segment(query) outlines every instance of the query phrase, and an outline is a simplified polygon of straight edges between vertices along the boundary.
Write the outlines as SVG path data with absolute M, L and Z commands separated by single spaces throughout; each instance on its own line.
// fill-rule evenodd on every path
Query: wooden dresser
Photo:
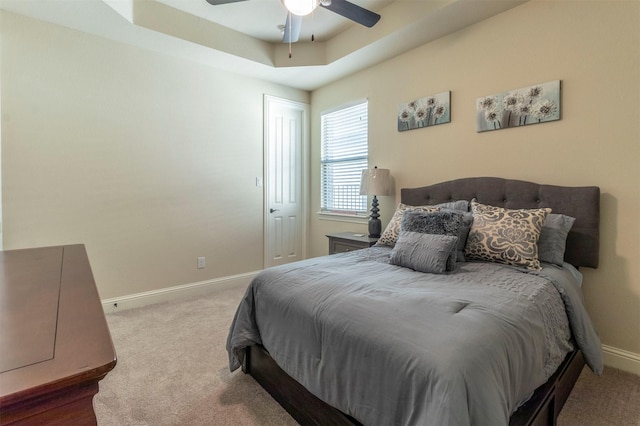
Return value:
M 85 249 L 83 244 L 18 250 L 0 252 L 0 425 L 97 425 L 92 403 L 93 397 L 99 390 L 98 383 L 116 365 L 116 355 Z

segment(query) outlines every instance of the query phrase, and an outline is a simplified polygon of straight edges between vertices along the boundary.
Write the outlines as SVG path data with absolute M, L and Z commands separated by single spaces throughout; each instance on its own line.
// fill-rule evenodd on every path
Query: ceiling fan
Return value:
M 346 0 L 281 0 L 288 11 L 283 33 L 283 43 L 290 43 L 297 42 L 299 38 L 303 16 L 307 15 L 320 6 L 362 25 L 369 27 L 373 26 L 380 20 L 380 15 L 359 6 Z M 205 0 L 210 4 L 215 6 L 247 0 Z

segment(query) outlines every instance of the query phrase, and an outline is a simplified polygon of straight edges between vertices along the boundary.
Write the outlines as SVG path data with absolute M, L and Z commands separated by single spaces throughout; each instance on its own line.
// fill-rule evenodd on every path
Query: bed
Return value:
M 601 344 L 582 303 L 580 267 L 597 268 L 599 244 L 599 187 L 566 187 L 491 177 L 459 179 L 419 188 L 402 189 L 400 205 L 376 247 L 307 260 L 264 270 L 252 282 L 238 308 L 226 343 L 232 371 L 240 367 L 254 377 L 300 424 L 441 424 L 553 424 L 585 363 L 597 374 L 602 372 Z M 541 234 L 552 216 L 565 223 L 559 260 L 557 246 L 543 248 L 537 233 L 534 253 L 525 248 L 513 255 L 509 248 L 495 256 L 476 249 L 487 241 L 486 227 L 495 226 L 492 220 L 499 216 L 519 223 L 525 219 Z M 456 224 L 454 234 L 428 231 L 446 219 L 446 226 Z M 539 261 L 544 253 L 554 252 L 554 260 Z M 463 223 L 471 215 L 473 220 L 463 233 Z M 394 244 L 379 244 L 392 235 Z

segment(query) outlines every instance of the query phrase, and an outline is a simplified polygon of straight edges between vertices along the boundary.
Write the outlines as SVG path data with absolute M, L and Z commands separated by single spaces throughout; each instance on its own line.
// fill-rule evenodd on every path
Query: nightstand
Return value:
M 329 238 L 329 254 L 341 253 L 370 247 L 374 245 L 378 240 L 378 238 L 369 238 L 366 234 L 350 232 L 344 232 L 325 235 Z

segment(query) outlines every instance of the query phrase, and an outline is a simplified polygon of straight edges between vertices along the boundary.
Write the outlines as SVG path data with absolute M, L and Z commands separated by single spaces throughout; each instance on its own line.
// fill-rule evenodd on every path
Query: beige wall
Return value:
M 262 175 L 262 95 L 266 93 L 308 103 L 308 93 L 224 73 L 211 68 L 6 13 L 0 11 L 2 40 L 1 73 L 3 223 L 5 249 L 81 242 L 86 244 L 102 298 L 111 298 L 261 269 L 262 263 L 262 203 L 262 190 L 255 187 L 255 177 Z M 461 177 L 490 175 L 564 185 L 599 185 L 602 191 L 601 266 L 596 270 L 584 269 L 586 303 L 605 344 L 640 355 L 640 267 L 637 258 L 640 235 L 637 214 L 640 209 L 640 2 L 636 1 L 533 1 L 321 89 L 312 93 L 312 175 L 311 212 L 319 211 L 319 112 L 364 96 L 370 100 L 370 164 L 391 169 L 396 182 L 396 197 L 380 197 L 384 223 L 391 216 L 400 189 Z M 562 121 L 480 134 L 475 132 L 475 100 L 479 97 L 560 78 L 563 83 Z M 395 119 L 398 103 L 447 90 L 452 90 L 452 123 L 398 134 Z M 320 220 L 311 213 L 311 255 L 327 254 L 326 232 L 347 230 L 365 231 L 367 226 Z M 207 269 L 196 270 L 196 256 L 207 256 Z
M 262 121 L 264 93 L 309 103 L 309 93 L 225 73 L 205 66 L 7 13 L 2 11 L 2 175 L 5 249 L 76 243 L 85 243 L 102 299 L 111 298 L 254 271 L 263 268 L 263 204 L 262 189 L 255 186 L 255 178 L 263 173 Z M 196 269 L 196 257 L 206 256 L 206 269 Z
M 319 112 L 354 99 L 368 97 L 370 112 L 370 164 L 390 169 L 395 179 L 396 197 L 380 197 L 384 225 L 388 220 L 399 197 L 399 188 L 420 186 L 460 177 L 497 176 L 560 185 L 598 185 L 601 189 L 601 262 L 598 270 L 584 268 L 586 305 L 605 344 L 640 355 L 640 264 L 638 257 L 640 242 L 640 64 L 640 1 L 544 1 L 532 0 L 523 5 L 323 88 L 312 93 L 312 212 L 319 211 Z M 562 120 L 552 123 L 481 133 L 475 132 L 475 100 L 480 97 L 557 79 L 562 80 Z M 398 133 L 396 129 L 396 109 L 401 102 L 451 89 L 452 123 L 429 128 Z M 311 224 L 311 255 L 327 254 L 326 233 L 336 231 L 366 231 L 366 226 L 320 220 L 313 214 Z

